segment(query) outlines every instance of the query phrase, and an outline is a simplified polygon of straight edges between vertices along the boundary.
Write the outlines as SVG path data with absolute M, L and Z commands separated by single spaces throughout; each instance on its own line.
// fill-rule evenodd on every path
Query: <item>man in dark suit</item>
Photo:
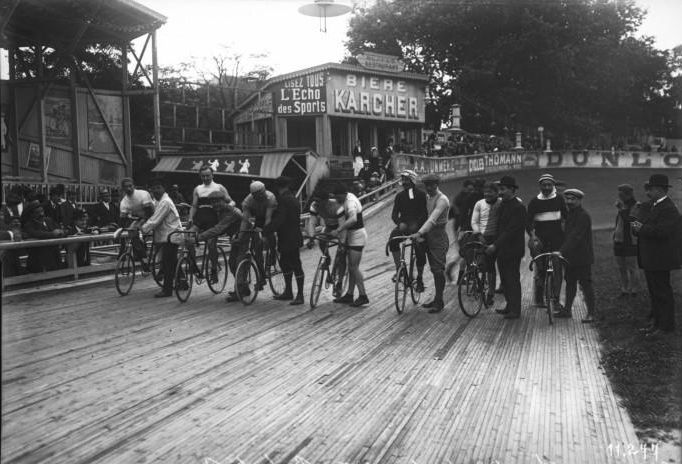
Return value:
M 63 191 L 57 187 L 50 188 L 49 199 L 43 205 L 45 216 L 50 218 L 57 224 L 61 223 L 60 210 L 60 206 L 62 198 Z
M 92 224 L 101 228 L 108 226 L 110 224 L 117 224 L 119 219 L 120 213 L 117 205 L 111 201 L 111 196 L 108 190 L 102 189 L 99 193 L 99 200 L 92 210 Z
M 577 290 L 577 285 L 580 285 L 584 298 L 587 314 L 581 321 L 587 323 L 593 322 L 597 316 L 595 310 L 595 298 L 591 274 L 591 267 L 594 261 L 591 218 L 582 207 L 583 192 L 577 189 L 568 189 L 563 193 L 568 212 L 566 217 L 565 230 L 565 238 L 559 249 L 559 254 L 568 260 L 565 277 L 566 285 L 566 299 L 564 308 L 554 313 L 556 317 L 563 317 L 570 318 L 572 314 L 572 306 Z
M 64 236 L 64 231 L 58 228 L 58 227 L 51 218 L 45 217 L 43 207 L 39 204 L 31 207 L 30 212 L 30 218 L 26 223 L 24 227 L 25 234 L 28 238 L 45 239 L 59 238 Z M 59 246 L 47 246 L 43 247 L 28 248 L 27 270 L 30 272 L 40 272 L 54 270 L 60 268 L 60 261 Z
M 485 251 L 487 255 L 496 255 L 506 305 L 505 309 L 495 311 L 504 315 L 505 319 L 516 319 L 520 317 L 521 307 L 520 263 L 525 253 L 525 236 L 526 210 L 523 204 L 516 196 L 516 191 L 518 187 L 514 178 L 510 176 L 503 176 L 499 182 L 499 193 L 502 200 L 500 207 L 498 223 L 498 235 L 493 244 L 487 247 Z
M 76 191 L 67 191 L 66 196 L 66 201 L 60 205 L 60 214 L 61 224 L 65 227 L 72 227 L 74 224 L 75 215 L 77 210 L 79 209 L 76 204 Z
M 285 291 L 280 295 L 274 298 L 278 300 L 292 300 L 289 305 L 300 305 L 304 303 L 303 295 L 304 279 L 304 273 L 300 257 L 300 248 L 304 245 L 300 225 L 300 204 L 291 191 L 292 180 L 287 177 L 278 177 L 276 181 L 278 206 L 271 222 L 265 225 L 263 231 L 266 236 L 276 232 L 278 241 L 278 248 L 280 255 L 280 261 L 285 281 Z M 294 299 L 292 288 L 292 277 L 295 277 L 297 285 L 297 294 Z
M 670 186 L 667 175 L 655 174 L 650 176 L 649 182 L 645 185 L 647 194 L 651 201 L 651 208 L 648 215 L 641 221 L 632 221 L 631 226 L 632 230 L 638 237 L 638 264 L 644 271 L 650 296 L 653 318 L 652 324 L 642 330 L 649 335 L 656 335 L 662 332 L 667 333 L 673 332 L 675 328 L 674 305 L 674 298 L 671 283 L 671 270 L 680 268 L 679 244 L 676 237 L 678 224 L 680 220 L 678 211 L 675 205 L 667 195 Z

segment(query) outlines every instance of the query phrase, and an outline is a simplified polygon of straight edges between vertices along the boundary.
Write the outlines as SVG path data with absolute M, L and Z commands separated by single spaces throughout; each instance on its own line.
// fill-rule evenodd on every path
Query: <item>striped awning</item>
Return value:
M 256 153 L 207 154 L 175 155 L 162 156 L 159 162 L 151 171 L 158 172 L 185 173 L 196 173 L 200 167 L 206 164 L 212 167 L 216 176 L 230 176 L 253 177 L 275 179 L 281 175 L 285 167 L 293 156 L 307 154 L 303 152 L 260 152 Z

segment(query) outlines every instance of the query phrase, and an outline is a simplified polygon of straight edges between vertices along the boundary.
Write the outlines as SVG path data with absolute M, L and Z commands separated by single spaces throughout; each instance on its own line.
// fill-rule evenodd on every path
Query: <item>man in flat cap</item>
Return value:
M 619 273 L 620 281 L 621 297 L 635 296 L 639 286 L 639 271 L 637 265 L 637 239 L 633 233 L 630 226 L 630 221 L 637 204 L 634 194 L 634 188 L 629 184 L 622 184 L 617 187 L 618 193 L 618 199 L 615 204 L 617 212 L 613 234 L 613 246 L 614 254 Z
M 674 297 L 671 284 L 671 270 L 680 269 L 680 254 L 677 234 L 680 220 L 678 210 L 673 202 L 667 195 L 668 191 L 671 186 L 667 176 L 662 174 L 652 174 L 647 185 L 647 195 L 651 201 L 651 208 L 646 218 L 640 221 L 636 220 L 631 223 L 632 230 L 638 237 L 638 264 L 644 270 L 650 297 L 653 316 L 652 324 L 643 330 L 650 335 L 655 335 L 661 333 L 671 333 L 675 330 Z
M 445 228 L 447 224 L 450 207 L 448 197 L 439 190 L 440 178 L 434 174 L 430 174 L 423 177 L 422 181 L 425 187 L 427 195 L 426 203 L 428 216 L 424 224 L 411 237 L 416 239 L 421 238 L 426 238 L 427 255 L 430 267 L 434 280 L 435 294 L 433 300 L 422 305 L 424 308 L 428 308 L 430 313 L 437 313 L 443 310 L 444 306 L 443 296 L 445 284 L 445 271 L 446 257 L 449 246 L 449 239 Z
M 499 191 L 502 202 L 499 208 L 498 227 L 498 235 L 494 242 L 486 248 L 485 253 L 491 256 L 496 255 L 503 292 L 506 302 L 506 308 L 495 310 L 507 319 L 519 319 L 521 310 L 521 288 L 520 265 L 525 252 L 525 239 L 526 209 L 522 203 L 517 199 L 516 194 L 518 187 L 514 178 L 510 176 L 503 176 L 498 184 Z
M 558 252 L 562 256 L 568 261 L 565 278 L 566 282 L 566 299 L 564 307 L 555 312 L 555 316 L 568 318 L 572 317 L 572 306 L 577 290 L 578 283 L 583 293 L 587 314 L 581 321 L 588 324 L 596 319 L 595 299 L 591 273 L 591 267 L 594 261 L 591 219 L 589 215 L 582 207 L 582 201 L 584 194 L 580 189 L 570 188 L 564 191 L 564 196 L 568 210 L 565 227 L 565 239 Z

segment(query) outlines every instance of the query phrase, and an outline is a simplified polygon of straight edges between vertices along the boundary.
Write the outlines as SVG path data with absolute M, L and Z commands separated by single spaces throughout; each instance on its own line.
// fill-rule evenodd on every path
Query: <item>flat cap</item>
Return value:
M 265 186 L 263 182 L 259 181 L 253 181 L 250 185 L 250 192 L 253 193 L 259 192 L 265 190 Z
M 620 191 L 632 193 L 634 190 L 633 186 L 629 184 L 620 184 L 619 186 L 618 184 L 617 190 Z
M 421 179 L 423 184 L 430 183 L 440 183 L 440 178 L 438 175 L 434 174 L 427 174 Z
M 573 196 L 577 198 L 581 199 L 584 197 L 584 193 L 580 190 L 578 189 L 572 188 L 570 189 L 566 189 L 564 192 L 564 196 Z

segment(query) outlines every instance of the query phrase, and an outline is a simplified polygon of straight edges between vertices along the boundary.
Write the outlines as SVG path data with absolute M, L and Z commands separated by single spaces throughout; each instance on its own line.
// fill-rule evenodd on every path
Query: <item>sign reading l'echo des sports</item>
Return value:
M 327 79 L 327 73 L 322 71 L 291 78 L 277 84 L 273 89 L 275 112 L 277 116 L 309 116 L 327 113 L 326 83 Z
M 663 152 L 629 152 L 607 151 L 591 151 L 555 152 L 546 152 L 539 155 L 539 168 L 578 168 L 582 167 L 591 168 L 655 168 L 659 169 L 672 168 L 682 168 L 682 154 L 674 152 L 667 153 Z

